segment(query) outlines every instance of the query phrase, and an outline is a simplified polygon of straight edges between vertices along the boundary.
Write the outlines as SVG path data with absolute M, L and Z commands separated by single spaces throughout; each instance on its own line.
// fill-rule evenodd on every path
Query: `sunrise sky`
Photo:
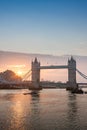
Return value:
M 21 52 L 30 53 L 35 53 L 48 54 L 59 55 L 66 54 L 87 55 L 87 0 L 0 0 L 0 50 L 11 51 Z

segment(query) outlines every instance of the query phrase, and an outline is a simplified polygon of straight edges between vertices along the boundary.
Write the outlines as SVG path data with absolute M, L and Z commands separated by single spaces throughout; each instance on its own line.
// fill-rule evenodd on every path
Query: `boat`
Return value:
M 83 90 L 78 88 L 79 89 L 75 89 L 71 90 L 71 93 L 82 94 L 84 93 Z

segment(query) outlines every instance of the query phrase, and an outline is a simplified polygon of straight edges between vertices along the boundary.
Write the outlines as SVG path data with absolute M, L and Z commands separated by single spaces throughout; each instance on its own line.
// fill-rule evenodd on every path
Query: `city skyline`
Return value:
M 59 55 L 67 54 L 74 55 L 87 55 L 87 35 L 86 37 L 87 31 L 87 16 L 86 18 L 87 10 L 87 1 L 85 0 L 70 0 L 72 1 L 66 0 L 7 0 L 0 0 L 0 50 L 17 52 L 46 54 Z

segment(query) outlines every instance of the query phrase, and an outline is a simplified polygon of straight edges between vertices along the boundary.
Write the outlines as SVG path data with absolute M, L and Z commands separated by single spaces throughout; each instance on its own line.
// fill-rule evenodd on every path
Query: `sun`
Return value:
M 19 70 L 15 73 L 19 76 L 22 76 L 23 74 L 23 72 Z

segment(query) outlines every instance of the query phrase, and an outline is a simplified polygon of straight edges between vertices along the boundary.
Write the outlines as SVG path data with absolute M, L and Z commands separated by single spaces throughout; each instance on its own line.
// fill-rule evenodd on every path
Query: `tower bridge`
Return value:
M 45 69 L 67 69 L 68 71 L 68 81 L 65 83 L 61 85 L 63 85 L 70 90 L 72 89 L 74 90 L 75 88 L 77 92 L 78 86 L 79 85 L 87 85 L 87 83 L 77 83 L 76 80 L 76 72 L 78 72 L 83 78 L 87 79 L 87 76 L 81 72 L 76 68 L 76 62 L 74 58 L 72 56 L 69 60 L 68 58 L 68 62 L 67 65 L 58 65 L 42 66 L 40 65 L 40 61 L 39 63 L 36 57 L 34 61 L 32 61 L 31 66 L 31 70 L 28 71 L 25 75 L 22 80 L 22 82 L 12 82 L 0 81 L 0 86 L 3 86 L 3 83 L 5 87 L 9 86 L 10 89 L 10 85 L 13 89 L 13 86 L 17 86 L 18 87 L 19 85 L 19 88 L 23 87 L 28 88 L 32 90 L 38 90 L 42 89 L 42 88 L 41 84 L 42 85 L 40 81 L 40 70 Z M 27 81 L 29 80 L 26 81 L 26 79 L 29 79 L 30 75 L 31 77 L 31 81 Z
M 68 80 L 67 84 L 72 87 L 76 87 L 77 86 L 76 79 L 76 62 L 73 58 L 72 56 L 70 60 L 68 60 L 68 64 L 67 65 L 63 65 L 55 66 L 54 65 L 48 66 L 42 66 L 41 67 L 40 62 L 39 63 L 36 57 L 35 60 L 32 62 L 31 67 L 32 74 L 31 77 L 32 75 L 31 81 L 32 79 L 32 86 L 35 88 L 40 88 L 40 70 L 43 69 L 68 69 Z

